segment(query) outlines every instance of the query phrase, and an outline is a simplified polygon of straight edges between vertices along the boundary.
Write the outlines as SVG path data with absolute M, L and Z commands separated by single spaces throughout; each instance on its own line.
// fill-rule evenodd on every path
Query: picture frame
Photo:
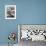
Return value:
M 18 24 L 18 42 L 20 42 L 21 40 L 31 40 L 31 41 L 46 41 L 46 24 Z M 26 31 L 27 32 L 26 34 L 24 34 L 24 31 Z M 29 36 L 25 38 L 25 36 Z M 27 32 L 27 30 L 29 31 Z M 23 34 L 24 34 L 24 35 Z
M 5 19 L 16 19 L 16 5 L 5 5 Z

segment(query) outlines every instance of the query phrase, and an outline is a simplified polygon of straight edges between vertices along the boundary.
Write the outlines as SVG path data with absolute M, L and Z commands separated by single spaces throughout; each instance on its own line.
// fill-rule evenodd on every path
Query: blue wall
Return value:
M 0 45 L 2 43 L 6 43 L 7 45 L 8 41 L 7 37 L 9 33 L 10 32 L 11 32 L 15 31 L 17 35 L 18 30 L 17 29 L 17 24 L 46 24 L 46 0 L 0 0 Z M 17 16 L 16 20 L 6 20 L 5 17 L 5 5 L 11 5 L 9 4 L 14 5 L 15 3 L 16 7 L 16 18 Z M 16 38 L 16 42 L 17 44 L 17 40 Z

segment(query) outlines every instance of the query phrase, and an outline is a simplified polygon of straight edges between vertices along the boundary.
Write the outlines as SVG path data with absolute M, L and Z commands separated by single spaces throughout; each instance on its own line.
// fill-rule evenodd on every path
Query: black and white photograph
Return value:
M 5 19 L 16 19 L 16 5 L 5 5 Z
M 18 39 L 20 46 L 31 46 L 33 43 L 33 45 L 36 44 L 37 46 L 38 42 L 40 46 L 40 43 L 46 42 L 46 25 L 35 25 L 31 24 L 33 25 L 29 24 L 19 24 L 18 27 Z

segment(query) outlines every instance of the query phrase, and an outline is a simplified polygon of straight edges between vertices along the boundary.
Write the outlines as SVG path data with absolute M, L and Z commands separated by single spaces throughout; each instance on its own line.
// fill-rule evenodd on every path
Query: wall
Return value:
M 16 35 L 18 31 L 17 28 L 17 24 L 46 24 L 46 0 L 0 0 L 0 44 L 7 44 L 8 42 L 7 35 L 8 37 L 9 32 L 13 31 L 16 32 Z M 17 16 L 16 20 L 5 20 L 5 11 L 4 13 L 5 9 L 5 5 L 7 5 L 8 4 L 16 4 L 16 18 Z M 16 42 L 17 44 L 17 39 Z

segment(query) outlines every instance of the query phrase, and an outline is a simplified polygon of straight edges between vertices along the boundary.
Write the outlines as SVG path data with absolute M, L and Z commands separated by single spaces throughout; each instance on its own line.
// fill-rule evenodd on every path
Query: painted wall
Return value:
M 17 29 L 17 24 L 46 24 L 46 0 L 0 0 L 0 45 L 2 43 L 6 43 L 7 45 L 8 41 L 7 37 L 9 33 L 10 32 L 14 32 L 15 31 L 17 35 L 18 30 Z M 17 16 L 16 20 L 5 20 L 5 5 L 10 5 L 8 4 L 15 5 L 16 5 L 16 18 Z M 16 38 L 16 42 L 17 44 L 17 40 Z

